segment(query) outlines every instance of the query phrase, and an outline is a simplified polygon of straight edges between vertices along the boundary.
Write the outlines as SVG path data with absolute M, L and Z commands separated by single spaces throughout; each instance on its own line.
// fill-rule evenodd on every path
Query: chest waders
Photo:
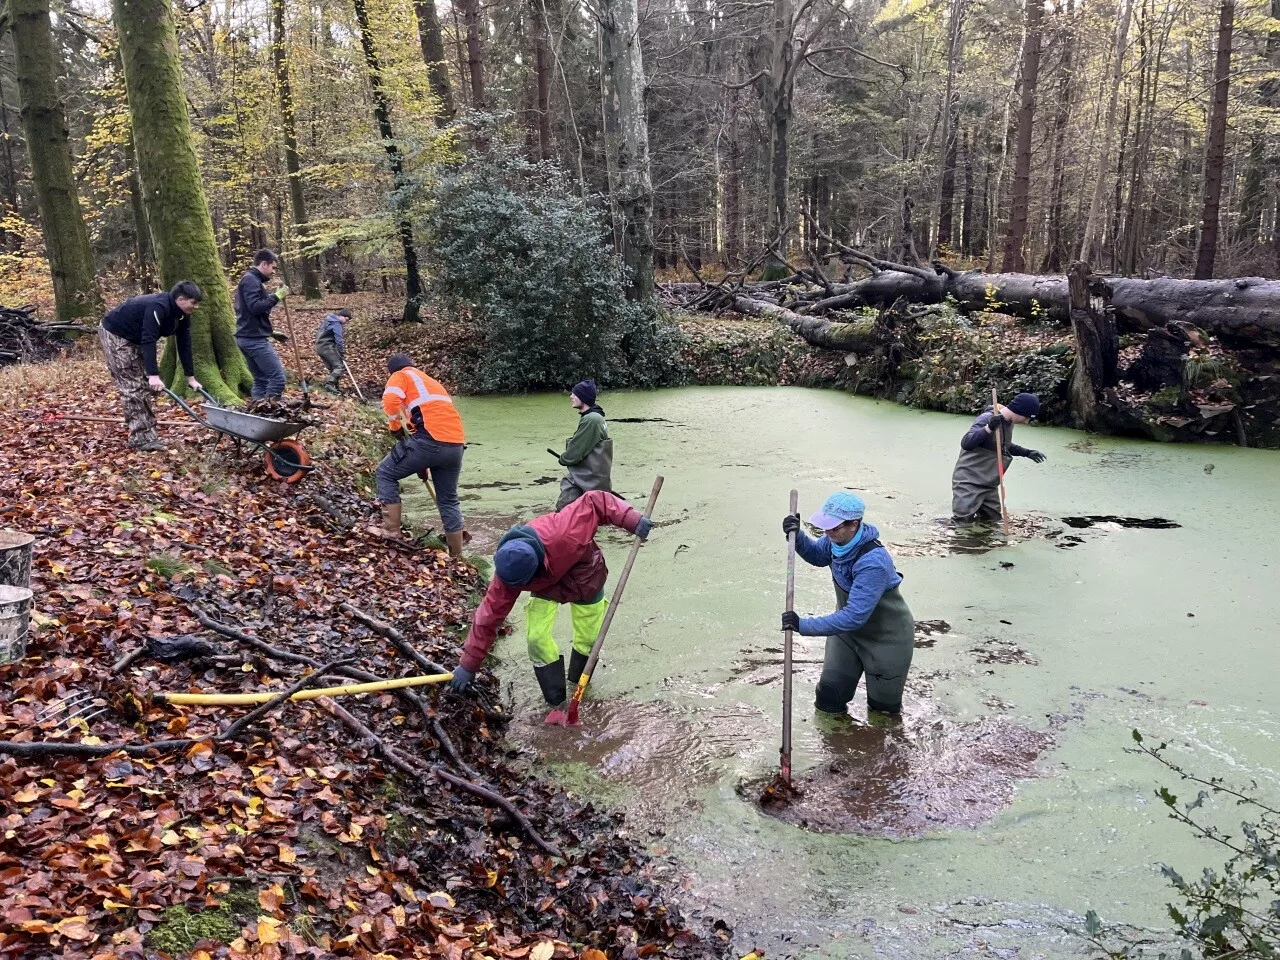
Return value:
M 900 713 L 903 691 L 914 651 L 914 619 L 898 587 L 894 587 L 883 594 L 868 620 L 856 630 L 827 636 L 823 670 L 816 689 L 815 706 L 820 713 L 844 714 L 865 673 L 868 708 L 885 713 Z M 872 549 L 885 549 L 878 539 L 861 546 L 852 559 L 854 564 Z M 848 592 L 834 584 L 838 606 L 842 608 L 848 603 Z

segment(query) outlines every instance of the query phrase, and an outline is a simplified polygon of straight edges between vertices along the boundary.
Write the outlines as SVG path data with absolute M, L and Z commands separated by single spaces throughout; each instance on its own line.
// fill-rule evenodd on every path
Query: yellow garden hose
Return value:
M 315 699 L 319 697 L 369 693 L 446 682 L 454 676 L 450 673 L 426 675 L 334 687 L 307 689 L 294 694 L 290 699 L 294 702 Z M 283 691 L 273 692 L 234 694 L 199 694 L 187 693 L 157 694 L 154 699 L 158 701 L 178 705 L 212 705 L 223 706 L 267 703 Z

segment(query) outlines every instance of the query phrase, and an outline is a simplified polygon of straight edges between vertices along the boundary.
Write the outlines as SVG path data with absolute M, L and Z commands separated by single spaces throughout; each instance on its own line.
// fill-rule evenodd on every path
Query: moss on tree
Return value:
M 21 102 L 21 119 L 35 184 L 46 252 L 53 283 L 57 320 L 63 323 L 102 316 L 103 302 L 95 279 L 93 256 L 76 186 L 66 115 L 57 90 L 58 60 L 53 41 L 48 0 L 10 0 L 9 8 L 16 56 L 15 67 Z
M 196 376 L 210 393 L 225 401 L 235 400 L 251 386 L 251 375 L 234 341 L 234 314 L 225 273 L 220 262 L 209 208 L 202 184 L 182 82 L 177 40 L 171 7 L 166 0 L 113 0 L 112 7 L 119 38 L 138 168 L 160 274 L 166 287 L 182 279 L 194 280 L 204 291 L 204 300 L 192 317 L 192 334 Z M 160 371 L 166 380 L 181 390 L 185 379 L 176 358 L 176 344 L 168 344 Z

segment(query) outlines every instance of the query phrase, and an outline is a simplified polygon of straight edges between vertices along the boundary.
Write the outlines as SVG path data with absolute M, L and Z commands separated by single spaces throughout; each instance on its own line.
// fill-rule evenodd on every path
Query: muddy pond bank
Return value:
M 1049 454 L 1046 465 L 1017 464 L 1008 481 L 1016 521 L 1014 542 L 973 540 L 939 522 L 948 511 L 950 466 L 969 418 L 925 413 L 826 390 L 690 388 L 603 396 L 616 444 L 615 485 L 639 501 L 659 471 L 666 475 L 657 531 L 640 556 L 578 734 L 544 730 L 520 625 L 497 648 L 520 715 L 513 734 L 537 768 L 629 814 L 634 831 L 653 830 L 651 851 L 674 858 L 692 891 L 736 922 L 739 946 L 825 956 L 950 956 L 958 951 L 1017 950 L 1016 956 L 1078 957 L 1082 944 L 1061 929 L 1092 907 L 1109 920 L 1162 930 L 1168 890 L 1155 865 L 1162 860 L 1194 874 L 1215 857 L 1166 819 L 1151 801 L 1161 773 L 1124 750 L 1133 727 L 1168 740 L 1203 772 L 1257 780 L 1265 795 L 1279 796 L 1280 679 L 1266 669 L 1280 603 L 1274 596 L 1274 543 L 1280 534 L 1280 459 L 1266 452 L 1103 439 L 1054 428 L 1019 428 L 1018 440 Z M 858 488 L 906 578 L 903 590 L 918 621 L 946 621 L 918 645 L 902 731 L 867 728 L 862 699 L 848 730 L 821 730 L 810 709 L 822 641 L 802 638 L 797 653 L 796 769 L 815 783 L 810 830 L 765 815 L 738 793 L 742 783 L 768 778 L 776 762 L 780 694 L 776 666 L 785 550 L 779 526 L 791 485 L 800 488 L 802 510 L 813 509 L 831 488 Z M 479 544 L 515 520 L 549 508 L 556 493 L 544 447 L 558 445 L 574 426 L 563 396 L 459 399 L 470 439 L 463 479 L 480 498 L 463 504 Z M 797 609 L 824 613 L 831 605 L 828 574 L 801 567 Z M 821 831 L 832 812 L 867 826 L 861 833 Z M 611 535 L 604 546 L 616 573 L 626 544 Z M 1167 520 L 1173 529 L 1132 528 L 1114 519 Z M 556 631 L 567 649 L 567 615 Z M 1077 528 L 1063 518 L 1100 518 Z

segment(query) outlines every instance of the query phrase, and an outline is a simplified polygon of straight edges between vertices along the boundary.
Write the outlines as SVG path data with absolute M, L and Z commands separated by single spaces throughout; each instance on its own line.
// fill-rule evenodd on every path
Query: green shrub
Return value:
M 425 224 L 433 291 L 440 308 L 480 324 L 486 347 L 467 387 L 481 392 L 563 388 L 590 376 L 606 387 L 664 385 L 683 381 L 680 332 L 651 306 L 626 299 L 623 264 L 605 242 L 601 222 L 569 178 L 553 163 L 530 163 L 496 142 L 490 155 L 447 170 L 436 189 Z

